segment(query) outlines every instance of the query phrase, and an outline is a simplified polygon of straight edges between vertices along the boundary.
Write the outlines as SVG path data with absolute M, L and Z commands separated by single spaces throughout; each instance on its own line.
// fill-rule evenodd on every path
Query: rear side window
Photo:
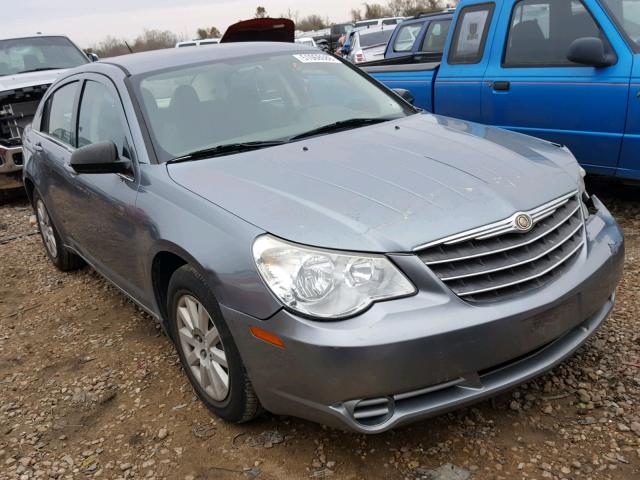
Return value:
M 421 52 L 438 53 L 442 53 L 444 49 L 445 44 L 451 25 L 451 20 L 443 20 L 431 22 L 429 26 L 421 47 Z
M 93 81 L 87 81 L 83 90 L 78 119 L 78 146 L 80 147 L 103 141 L 111 141 L 117 145 L 119 154 L 122 154 L 125 141 L 125 131 L 122 124 L 120 104 L 103 84 Z
M 451 48 L 448 59 L 448 63 L 453 64 L 475 64 L 480 62 L 484 53 L 485 45 L 495 6 L 493 3 L 488 3 L 466 7 L 462 9 L 458 17 Z
M 78 86 L 78 82 L 72 82 L 58 89 L 49 97 L 45 106 L 45 115 L 44 113 L 41 131 L 71 146 L 75 146 L 75 137 L 73 123 L 73 118 L 74 104 Z
M 612 52 L 611 48 L 605 36 L 582 2 L 578 0 L 520 0 L 514 7 L 511 18 L 509 34 L 503 64 L 508 67 L 545 66 L 578 66 L 567 59 L 567 53 L 572 42 L 579 38 L 586 37 L 597 37 L 602 39 L 607 49 Z
M 386 44 L 389 40 L 393 32 L 392 28 L 387 30 L 381 30 L 363 33 L 360 34 L 360 38 L 359 42 L 361 48 L 373 47 L 374 46 Z
M 421 23 L 416 24 L 412 24 L 400 27 L 395 39 L 393 48 L 395 52 L 407 52 L 411 51 L 417 37 L 422 27 Z

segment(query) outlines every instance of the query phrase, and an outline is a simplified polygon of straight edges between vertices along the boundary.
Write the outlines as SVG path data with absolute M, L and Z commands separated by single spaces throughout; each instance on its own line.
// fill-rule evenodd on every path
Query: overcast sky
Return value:
M 5 36 L 32 34 L 36 32 L 66 34 L 83 48 L 98 42 L 108 35 L 132 39 L 144 29 L 167 29 L 193 38 L 196 28 L 204 26 L 217 26 L 223 33 L 227 26 L 239 20 L 252 17 L 258 4 L 264 6 L 270 16 L 278 16 L 289 9 L 303 16 L 310 13 L 316 13 L 333 21 L 349 20 L 350 8 L 361 7 L 360 0 L 309 0 L 301 3 L 290 0 L 67 0 L 0 0 L 2 7 L 2 25 L 0 35 Z

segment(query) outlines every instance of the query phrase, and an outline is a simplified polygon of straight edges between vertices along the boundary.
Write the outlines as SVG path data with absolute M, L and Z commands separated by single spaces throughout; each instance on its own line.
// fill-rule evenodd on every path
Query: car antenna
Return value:
M 128 49 L 130 53 L 134 53 L 133 50 L 127 42 L 128 41 L 124 41 L 124 43 Z

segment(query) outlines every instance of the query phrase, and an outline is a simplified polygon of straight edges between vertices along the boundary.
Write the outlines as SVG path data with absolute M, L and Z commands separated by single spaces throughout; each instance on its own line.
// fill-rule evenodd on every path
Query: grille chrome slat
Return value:
M 513 223 L 516 213 L 513 216 L 495 223 L 450 236 L 439 240 L 415 247 L 413 250 L 418 251 L 438 245 L 444 244 L 449 245 L 475 239 L 489 234 L 497 230 L 501 230 L 507 227 L 513 227 Z M 525 213 L 529 214 L 536 222 L 536 215 L 539 215 L 550 210 L 556 210 L 568 202 L 572 198 L 576 196 L 578 192 L 574 191 L 544 205 L 535 208 Z M 513 231 L 513 228 L 509 228 L 509 231 Z
M 526 233 L 516 233 L 512 224 L 505 226 L 504 221 L 457 235 L 419 252 L 419 257 L 456 295 L 468 301 L 476 302 L 502 299 L 544 285 L 563 271 L 585 244 L 584 220 L 579 196 L 574 192 L 527 212 L 533 220 L 533 227 Z M 464 241 L 457 240 L 464 237 Z
M 505 265 L 487 270 L 476 271 L 466 274 L 449 277 L 441 277 L 441 280 L 446 281 L 456 280 L 476 276 L 494 273 L 512 268 L 515 268 L 540 259 L 559 248 L 578 233 L 582 228 L 581 224 L 575 228 L 559 242 L 556 243 L 547 250 L 540 253 L 531 258 L 519 261 L 513 264 Z
M 580 204 L 576 201 L 574 207 L 563 217 L 559 217 L 560 220 L 551 224 L 540 230 L 536 229 L 532 230 L 529 234 L 525 234 L 515 238 L 513 241 L 515 243 L 506 246 L 491 248 L 491 245 L 484 245 L 485 251 L 457 257 L 437 259 L 437 253 L 430 256 L 436 258 L 436 260 L 430 260 L 428 255 L 424 252 L 421 252 L 420 256 L 426 264 L 430 266 L 445 263 L 467 260 L 484 256 L 503 252 L 529 245 L 541 239 L 571 219 L 577 213 L 580 208 Z M 473 250 L 476 251 L 481 247 L 479 246 Z M 441 256 L 446 256 L 446 253 Z
M 511 282 L 494 286 L 489 288 L 459 293 L 459 296 L 466 296 L 475 295 L 489 291 L 502 289 L 533 280 L 543 276 L 562 264 L 572 257 L 578 250 L 584 246 L 584 241 L 580 241 L 580 243 L 559 261 L 541 272 L 534 275 Z

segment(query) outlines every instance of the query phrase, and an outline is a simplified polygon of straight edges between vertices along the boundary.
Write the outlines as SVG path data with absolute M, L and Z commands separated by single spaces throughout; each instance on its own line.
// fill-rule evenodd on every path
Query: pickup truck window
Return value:
M 622 30 L 630 42 L 632 47 L 636 52 L 640 51 L 640 0 L 603 0 L 603 3 Z
M 443 52 L 450 28 L 451 24 L 451 20 L 443 20 L 441 21 L 435 21 L 430 23 L 421 48 L 421 52 L 437 53 L 441 53 Z
M 577 66 L 567 59 L 567 53 L 572 42 L 579 38 L 586 37 L 599 37 L 604 41 L 606 48 L 610 49 L 608 42 L 600 28 L 582 2 L 578 0 L 521 0 L 514 5 L 511 18 L 509 34 L 503 63 L 504 67 Z
M 422 27 L 422 23 L 415 23 L 401 27 L 396 37 L 393 48 L 395 52 L 406 52 L 411 51 L 415 41 Z
M 448 64 L 472 64 L 479 63 L 484 53 L 485 44 L 495 5 L 494 3 L 483 4 L 466 7 L 461 10 L 456 26 L 453 38 L 452 45 L 448 60 Z

